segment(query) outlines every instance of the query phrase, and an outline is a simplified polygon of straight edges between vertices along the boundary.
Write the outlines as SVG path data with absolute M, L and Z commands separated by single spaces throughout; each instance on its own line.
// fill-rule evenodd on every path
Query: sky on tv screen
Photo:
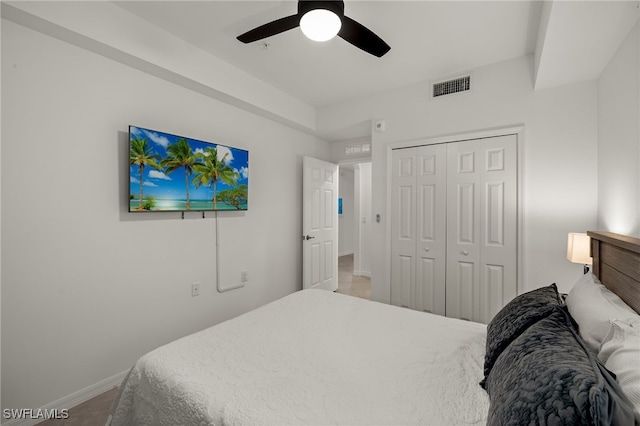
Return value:
M 129 132 L 130 142 L 130 167 L 129 171 L 130 183 L 130 211 L 246 210 L 248 205 L 248 151 L 138 127 L 130 126 Z

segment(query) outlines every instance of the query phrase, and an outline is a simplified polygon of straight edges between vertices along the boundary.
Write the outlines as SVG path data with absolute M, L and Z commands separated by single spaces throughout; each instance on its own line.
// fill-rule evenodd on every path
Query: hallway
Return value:
M 371 294 L 371 282 L 370 277 L 362 276 L 354 276 L 353 274 L 354 254 L 351 254 L 339 257 L 338 272 L 339 277 L 338 288 L 336 292 L 370 300 Z

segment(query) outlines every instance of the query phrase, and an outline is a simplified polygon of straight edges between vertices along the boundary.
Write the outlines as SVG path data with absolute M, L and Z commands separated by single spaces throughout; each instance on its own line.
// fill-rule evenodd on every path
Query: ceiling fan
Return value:
M 316 41 L 326 41 L 337 35 L 353 45 L 377 57 L 381 57 L 390 50 L 390 46 L 374 33 L 363 25 L 344 15 L 344 1 L 316 1 L 298 0 L 298 14 L 278 19 L 255 28 L 237 37 L 238 40 L 244 43 L 248 43 L 266 38 L 300 26 L 304 34 L 309 38 Z

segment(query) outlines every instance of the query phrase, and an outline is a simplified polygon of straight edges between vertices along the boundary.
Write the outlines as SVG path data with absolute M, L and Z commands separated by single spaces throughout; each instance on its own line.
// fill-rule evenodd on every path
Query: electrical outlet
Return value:
M 195 282 L 194 284 L 193 282 L 191 289 L 192 297 L 199 296 L 200 292 L 200 287 L 199 282 Z
M 241 282 L 247 282 L 248 280 L 248 272 L 246 271 L 241 271 Z

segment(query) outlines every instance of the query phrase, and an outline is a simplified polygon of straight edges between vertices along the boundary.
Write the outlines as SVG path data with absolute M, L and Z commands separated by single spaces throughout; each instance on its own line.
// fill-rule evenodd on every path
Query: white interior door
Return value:
M 303 249 L 303 288 L 319 288 L 334 291 L 338 288 L 338 211 L 337 207 L 338 191 L 338 165 L 309 157 L 303 157 L 303 233 L 302 237 Z

